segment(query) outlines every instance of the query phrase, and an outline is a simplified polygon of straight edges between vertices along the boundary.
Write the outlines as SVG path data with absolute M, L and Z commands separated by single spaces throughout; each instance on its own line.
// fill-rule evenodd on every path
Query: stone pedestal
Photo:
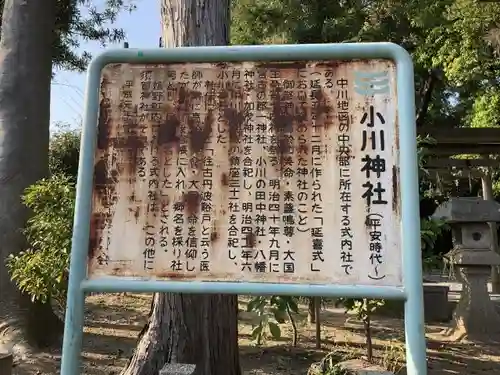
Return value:
M 342 369 L 346 370 L 349 374 L 356 375 L 394 375 L 394 373 L 390 371 L 385 370 L 380 366 L 375 364 L 369 363 L 363 360 L 353 359 L 354 360 L 349 360 L 338 363 L 337 366 Z
M 196 366 L 197 365 L 191 364 L 172 363 L 168 363 L 159 371 L 159 375 L 191 375 L 195 372 Z
M 452 308 L 451 304 L 448 300 L 449 286 L 441 285 L 437 285 L 429 283 L 424 283 L 423 287 L 424 307 L 424 313 L 425 323 L 448 322 L 452 319 Z M 375 315 L 396 318 L 404 318 L 404 301 L 398 300 L 387 300 L 383 306 L 376 310 Z
M 500 317 L 497 313 L 493 303 L 490 299 L 487 287 L 487 282 L 491 272 L 491 267 L 500 265 L 500 255 L 493 251 L 493 240 L 488 222 L 500 222 L 500 205 L 493 201 L 486 201 L 479 198 L 453 198 L 437 208 L 434 217 L 447 220 L 451 224 L 454 247 L 446 256 L 450 265 L 456 269 L 455 273 L 462 284 L 462 290 L 461 297 L 453 315 L 454 321 L 454 327 L 445 333 L 458 340 L 465 339 L 475 341 L 500 342 Z
M 491 267 L 479 266 L 469 266 L 465 267 L 458 267 L 456 274 L 458 279 L 462 284 L 462 291 L 460 299 L 453 315 L 454 323 L 454 327 L 446 332 L 449 335 L 455 340 L 465 339 L 473 341 L 490 342 L 500 342 L 500 316 L 497 312 L 495 307 L 489 296 L 487 285 L 488 279 L 491 274 Z
M 423 287 L 424 307 L 425 323 L 438 322 L 449 322 L 451 319 L 451 308 L 448 300 L 449 286 L 440 285 L 424 284 Z

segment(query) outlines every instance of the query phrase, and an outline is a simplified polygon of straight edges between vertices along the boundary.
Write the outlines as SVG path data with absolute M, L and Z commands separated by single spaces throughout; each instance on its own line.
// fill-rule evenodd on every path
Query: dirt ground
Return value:
M 306 321 L 306 308 L 302 306 L 302 314 L 296 317 L 299 335 L 297 348 L 291 346 L 292 330 L 289 324 L 281 325 L 282 337 L 279 341 L 267 339 L 261 347 L 256 347 L 250 340 L 251 320 L 248 314 L 242 314 L 239 326 L 239 340 L 242 369 L 245 375 L 306 375 L 310 365 L 320 360 L 328 353 L 334 351 L 346 356 L 359 357 L 364 354 L 364 336 L 361 324 L 350 317 L 346 317 L 342 309 L 328 308 L 321 311 L 322 329 L 322 350 L 315 349 L 315 327 Z M 151 299 L 151 295 L 129 294 L 125 296 L 117 294 L 106 294 L 88 297 L 84 341 L 83 362 L 84 366 L 83 375 L 118 375 L 133 352 L 138 334 L 144 325 L 149 310 Z M 470 375 L 481 374 L 500 375 L 500 347 L 447 342 L 440 333 L 447 325 L 427 325 L 429 375 L 465 374 Z M 379 360 L 397 368 L 404 363 L 404 338 L 403 323 L 400 319 L 376 318 L 373 322 L 373 330 L 375 353 Z M 14 368 L 14 375 L 48 375 L 57 374 L 60 361 L 60 352 L 41 353 L 34 358 L 33 363 L 21 363 Z M 239 306 L 244 310 L 246 302 L 242 299 Z

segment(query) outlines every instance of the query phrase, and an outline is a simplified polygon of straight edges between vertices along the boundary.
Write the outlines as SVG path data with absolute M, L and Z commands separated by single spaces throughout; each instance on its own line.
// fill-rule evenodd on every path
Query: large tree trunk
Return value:
M 162 38 L 162 46 L 167 48 L 171 47 L 188 46 L 206 46 L 225 45 L 229 44 L 230 8 L 230 0 L 160 0 L 161 4 Z
M 139 342 L 133 357 L 122 375 L 145 375 L 156 374 L 166 362 L 196 364 L 196 375 L 241 375 L 239 359 L 237 316 L 237 296 L 229 295 L 156 294 L 153 299 L 149 321 L 139 337 Z M 161 7 L 163 32 L 162 41 L 163 47 L 214 45 L 227 45 L 229 41 L 229 8 L 230 4 L 228 0 L 161 0 Z
M 123 371 L 121 375 L 144 375 L 156 374 L 166 362 L 196 364 L 196 374 L 211 375 L 240 375 L 238 344 L 237 339 L 238 331 L 236 315 L 237 309 L 237 301 L 236 296 L 217 295 L 198 295 L 172 294 L 155 294 L 153 299 L 148 323 L 139 336 L 139 342 L 135 352 L 127 368 Z
M 50 113 L 50 90 L 52 67 L 52 46 L 56 7 L 56 0 L 31 1 L 27 0 L 5 0 L 3 12 L 0 47 L 0 258 L 0 341 L 6 340 L 16 345 L 17 352 L 21 354 L 34 346 L 49 346 L 60 336 L 62 325 L 53 312 L 49 304 L 31 303 L 29 297 L 20 293 L 10 278 L 4 262 L 7 257 L 24 249 L 26 245 L 22 231 L 29 213 L 21 201 L 21 195 L 26 188 L 47 175 Z

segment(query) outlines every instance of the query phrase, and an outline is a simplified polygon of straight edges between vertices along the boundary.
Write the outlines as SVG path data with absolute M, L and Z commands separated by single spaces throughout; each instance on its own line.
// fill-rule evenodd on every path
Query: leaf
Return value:
M 251 337 L 253 340 L 257 340 L 258 338 L 262 333 L 263 329 L 263 325 L 261 324 L 259 324 L 253 329 L 251 333 Z
M 256 297 L 255 297 L 251 300 L 248 302 L 247 307 L 247 312 L 255 311 L 260 301 L 260 297 L 258 296 Z
M 294 298 L 292 297 L 291 297 L 288 302 L 288 306 L 290 310 L 294 313 L 298 314 L 299 312 L 298 306 Z
M 285 296 L 277 296 L 272 302 L 273 305 L 276 306 L 279 310 L 286 311 L 287 303 L 288 305 L 288 299 L 291 297 Z
M 275 308 L 271 310 L 276 321 L 281 324 L 285 322 L 287 318 L 287 316 L 286 311 L 281 310 L 277 308 Z
M 274 339 L 279 339 L 281 336 L 281 330 L 278 324 L 277 324 L 273 322 L 268 322 L 269 328 L 271 334 Z
M 256 307 L 261 313 L 264 313 L 265 307 L 267 306 L 268 302 L 268 298 L 266 297 L 261 296 L 260 298 L 259 296 L 259 302 Z

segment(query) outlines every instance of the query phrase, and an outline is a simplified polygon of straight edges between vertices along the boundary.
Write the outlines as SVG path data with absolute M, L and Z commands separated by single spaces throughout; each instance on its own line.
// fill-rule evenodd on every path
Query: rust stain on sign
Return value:
M 198 211 L 201 201 L 201 197 L 199 192 L 195 191 L 190 191 L 188 192 L 183 194 L 183 202 L 185 205 L 186 210 L 189 215 L 193 215 L 194 214 Z
M 401 285 L 399 222 L 399 159 L 395 77 L 396 69 L 391 61 L 383 60 L 357 61 L 313 61 L 173 64 L 158 65 L 116 64 L 107 66 L 102 72 L 89 254 L 88 277 L 113 276 L 180 280 L 235 281 Z

